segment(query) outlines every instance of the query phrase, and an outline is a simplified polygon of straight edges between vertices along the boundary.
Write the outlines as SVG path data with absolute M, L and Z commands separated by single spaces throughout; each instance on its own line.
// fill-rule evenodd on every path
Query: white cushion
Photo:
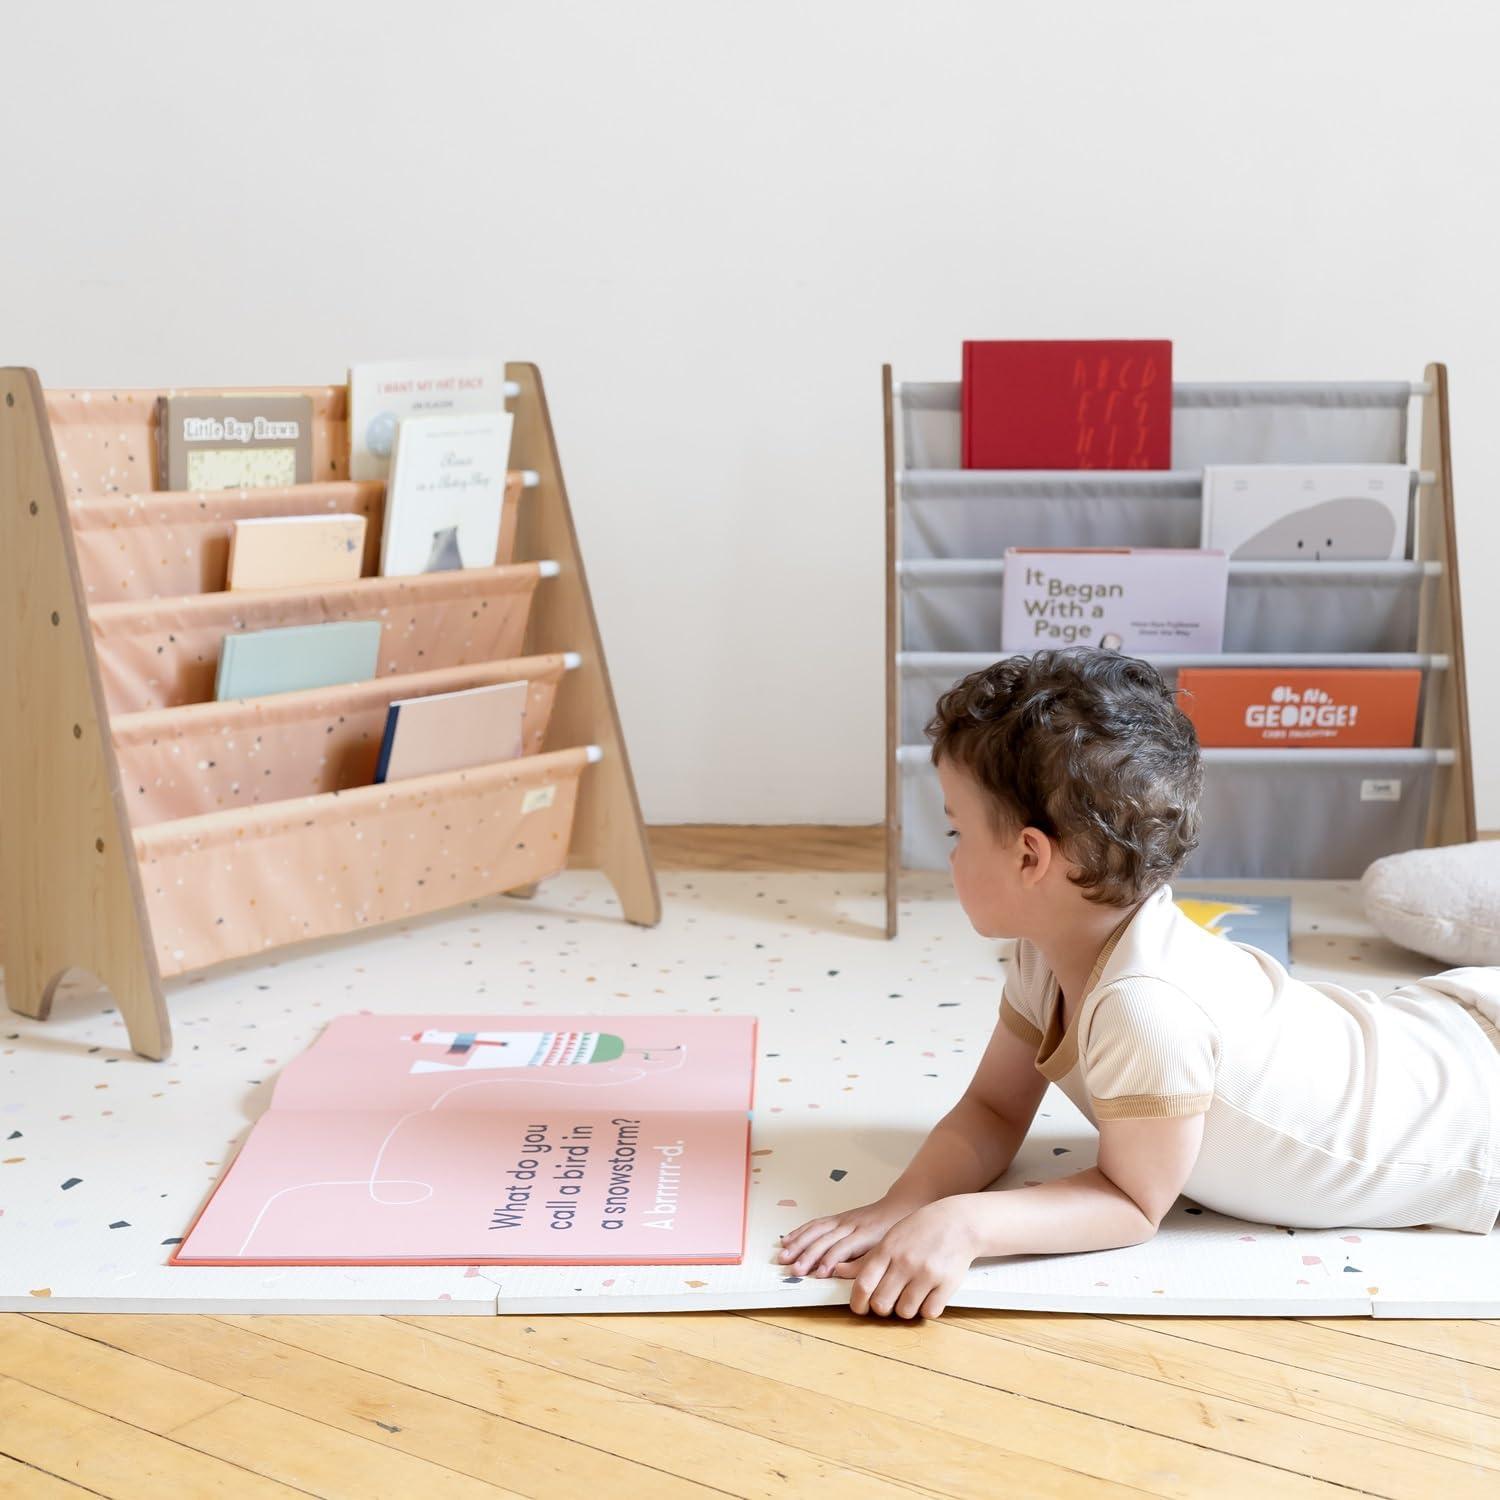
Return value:
M 1457 965 L 1500 965 L 1500 840 L 1405 851 L 1376 860 L 1364 874 L 1361 887 L 1366 916 L 1377 930 L 1400 946 Z

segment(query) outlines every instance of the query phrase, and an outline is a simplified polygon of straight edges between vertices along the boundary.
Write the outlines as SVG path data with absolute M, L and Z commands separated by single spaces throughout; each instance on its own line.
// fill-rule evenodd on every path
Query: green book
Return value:
M 221 648 L 215 695 L 218 700 L 245 698 L 368 680 L 376 675 L 381 635 L 381 623 L 372 620 L 323 623 L 226 635 Z

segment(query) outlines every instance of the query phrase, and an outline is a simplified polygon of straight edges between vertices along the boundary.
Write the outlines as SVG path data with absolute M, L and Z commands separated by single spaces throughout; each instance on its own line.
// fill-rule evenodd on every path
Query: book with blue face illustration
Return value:
M 218 700 L 246 698 L 368 680 L 376 675 L 381 637 L 379 620 L 333 622 L 226 635 L 221 649 L 215 695 Z
M 1198 925 L 1233 942 L 1252 946 L 1274 958 L 1286 968 L 1290 963 L 1291 898 L 1262 896 L 1240 897 L 1194 891 L 1174 897 L 1177 906 Z

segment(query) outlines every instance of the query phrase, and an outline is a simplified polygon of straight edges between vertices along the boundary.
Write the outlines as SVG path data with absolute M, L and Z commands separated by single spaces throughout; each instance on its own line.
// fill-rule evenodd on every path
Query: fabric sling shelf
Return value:
M 171 1050 L 166 979 L 303 940 L 357 931 L 500 893 L 524 896 L 564 866 L 598 867 L 612 882 L 625 920 L 648 926 L 660 921 L 660 899 L 538 369 L 522 362 L 505 367 L 514 430 L 494 566 L 393 578 L 377 573 L 385 485 L 348 480 L 346 388 L 270 388 L 314 401 L 313 482 L 278 488 L 189 493 L 155 490 L 159 390 L 43 391 L 32 369 L 0 369 L 0 676 L 8 695 L 0 728 L 0 901 L 7 1001 L 16 1012 L 44 1020 L 65 971 L 84 968 L 112 991 L 136 1053 L 159 1060 Z M 523 679 L 529 685 L 521 758 L 389 783 L 371 784 L 391 701 Z M 367 681 L 235 701 L 212 701 L 219 648 L 224 634 L 344 620 L 378 620 L 382 629 L 376 676 Z M 365 577 L 340 585 L 225 593 L 228 540 L 237 519 L 323 513 L 366 516 Z
M 1388 562 L 1230 563 L 1223 655 L 1150 657 L 1169 682 L 1185 666 L 1415 668 L 1424 674 L 1416 744 L 1405 749 L 1206 749 L 1202 840 L 1183 872 L 1188 878 L 1357 878 L 1372 859 L 1401 849 L 1473 840 L 1476 833 L 1453 505 L 1446 366 L 1431 364 L 1419 385 L 1392 382 L 1174 384 L 1172 471 L 985 471 L 960 468 L 960 385 L 956 382 L 895 384 L 890 365 L 882 370 L 886 488 L 886 931 L 897 933 L 901 870 L 947 867 L 946 818 L 924 728 L 939 695 L 959 678 L 1000 658 L 1003 558 L 1007 547 L 1197 547 L 1204 465 L 1234 463 L 1408 463 L 1410 403 L 1418 402 L 1419 466 L 1411 471 L 1412 520 L 1406 557 Z

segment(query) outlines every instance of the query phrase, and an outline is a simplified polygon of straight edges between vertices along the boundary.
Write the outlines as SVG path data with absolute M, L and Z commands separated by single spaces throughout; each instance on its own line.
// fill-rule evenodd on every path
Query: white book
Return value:
M 355 364 L 349 370 L 349 411 L 350 479 L 358 481 L 386 479 L 399 424 L 409 417 L 504 412 L 504 363 L 492 357 Z
M 1005 652 L 1028 652 L 1046 648 L 1091 647 L 1138 655 L 1221 652 L 1227 593 L 1227 560 L 1221 550 L 1094 548 L 1009 548 L 1004 557 L 1001 649 Z
M 500 412 L 440 417 L 407 418 L 399 424 L 387 490 L 380 571 L 386 575 L 406 575 L 495 565 L 510 442 L 511 415 Z
M 1364 561 L 1401 559 L 1407 554 L 1412 472 L 1402 464 L 1264 464 L 1207 466 L 1204 471 L 1201 543 L 1242 561 Z

